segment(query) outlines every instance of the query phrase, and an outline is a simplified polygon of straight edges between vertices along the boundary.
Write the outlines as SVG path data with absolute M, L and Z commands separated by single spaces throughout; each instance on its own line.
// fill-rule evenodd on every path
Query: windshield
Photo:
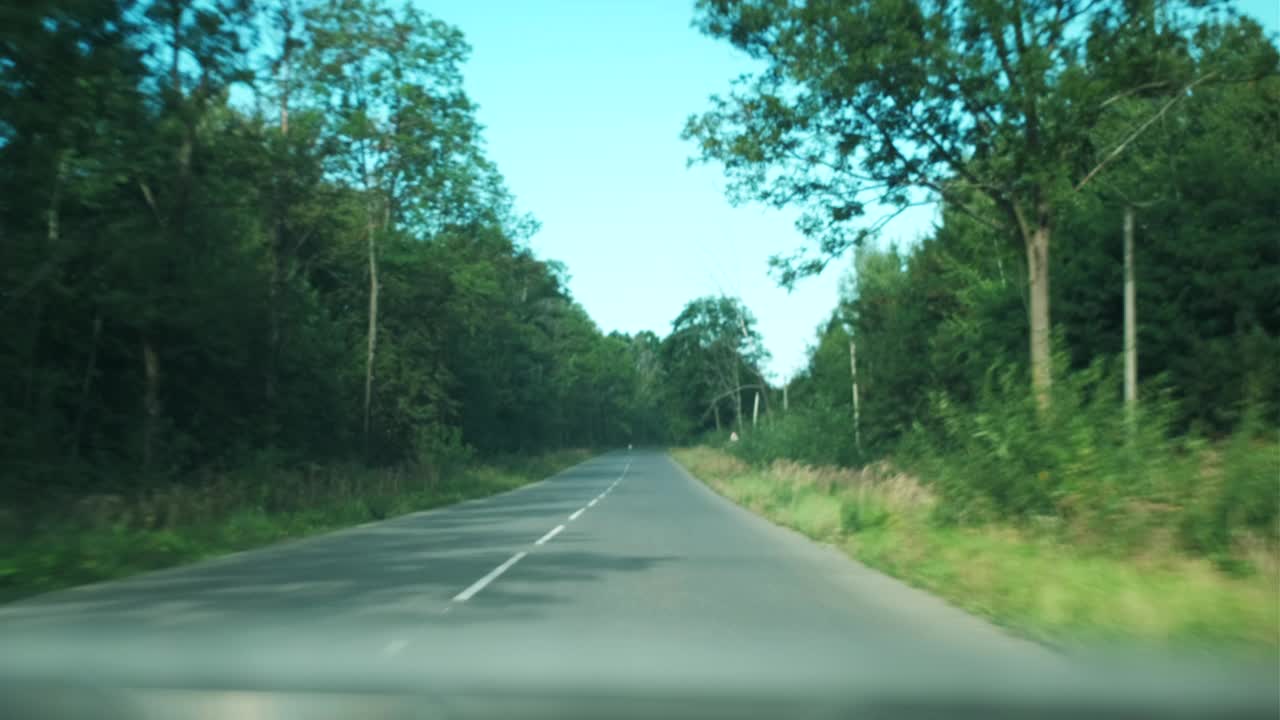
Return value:
M 45 0 L 0 4 L 0 646 L 0 716 L 119 708 L 124 716 L 270 716 L 485 715 L 780 715 L 1167 712 L 1276 715 L 1280 694 L 1280 14 L 1274 0 L 663 0 Z

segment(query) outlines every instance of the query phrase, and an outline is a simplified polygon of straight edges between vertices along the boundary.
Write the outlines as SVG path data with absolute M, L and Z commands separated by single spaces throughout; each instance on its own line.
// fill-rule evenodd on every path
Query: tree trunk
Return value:
M 849 349 L 851 368 L 851 380 L 852 402 L 854 422 L 855 447 L 860 454 L 862 450 L 860 428 L 860 413 L 859 392 L 856 355 L 856 344 L 853 338 L 850 336 Z
M 268 411 L 274 419 L 278 381 L 278 365 L 281 341 L 281 330 L 280 307 L 283 279 L 282 267 L 283 261 L 282 255 L 284 238 L 283 224 L 278 217 L 271 240 L 270 261 L 270 272 L 268 290 L 268 343 L 265 373 L 264 394 Z
M 1042 220 L 1025 239 L 1028 266 L 1030 347 L 1032 386 L 1038 407 L 1044 412 L 1050 405 L 1050 393 L 1052 381 L 1052 356 L 1050 326 L 1049 248 L 1050 236 L 1050 226 Z
M 760 393 L 757 389 L 754 396 L 753 406 L 752 425 L 753 429 L 757 426 L 760 403 Z
M 367 229 L 368 258 L 370 286 L 367 337 L 367 353 L 363 411 L 363 436 L 366 458 L 368 457 L 374 365 L 376 354 L 379 287 L 375 228 L 371 216 Z
M 1132 422 L 1137 404 L 1137 359 L 1136 306 L 1136 291 L 1134 275 L 1134 207 L 1126 204 L 1123 226 L 1124 295 L 1123 299 L 1124 345 L 1124 400 L 1128 417 Z
M 788 412 L 789 408 L 789 398 L 788 394 L 789 390 L 789 381 L 786 383 L 784 383 L 783 390 L 783 409 L 784 413 Z
M 91 334 L 91 342 L 82 383 L 72 441 L 72 460 L 78 460 L 81 447 L 84 422 L 86 417 L 93 378 L 96 372 L 96 366 L 97 354 L 103 323 L 101 312 L 97 311 L 94 316 Z
M 143 420 L 142 465 L 144 471 L 150 471 L 154 455 L 154 443 L 160 411 L 158 387 L 159 379 L 159 361 L 150 339 L 144 335 L 141 342 L 145 385 L 143 399 L 144 416 Z
M 289 60 L 292 39 L 287 29 L 284 39 L 284 46 L 281 62 L 281 68 L 279 110 L 279 117 L 281 135 L 287 135 L 289 127 L 290 71 Z
M 275 221 L 271 244 L 271 269 L 269 289 L 269 331 L 267 364 L 264 390 L 269 412 L 274 414 L 278 380 L 278 367 L 281 339 L 279 302 L 281 296 L 283 252 L 285 238 L 283 201 L 278 196 L 275 205 Z M 288 136 L 288 111 L 290 87 L 290 58 L 292 47 L 291 33 L 293 26 L 292 7 L 284 2 L 279 9 L 279 17 L 284 35 L 280 61 L 280 76 L 279 120 L 281 136 Z
M 63 181 L 66 174 L 67 155 L 65 151 L 59 150 L 55 156 L 53 185 L 46 213 L 46 253 L 50 259 L 51 275 L 55 274 L 60 253 L 60 203 Z M 43 326 L 45 299 L 43 293 L 37 293 L 31 311 L 33 329 L 28 350 L 28 371 L 24 402 L 24 406 L 28 413 L 35 411 L 37 377 L 40 364 L 38 357 Z M 34 289 L 43 281 L 41 274 L 37 274 L 38 280 L 30 286 Z
M 60 214 L 59 210 L 62 186 L 66 171 L 66 152 L 60 151 L 56 154 L 54 182 L 46 215 L 46 228 L 47 240 L 51 251 L 56 252 L 56 245 L 60 239 Z
M 720 417 L 719 405 L 718 400 L 713 406 L 715 422 L 716 431 L 720 432 L 722 428 L 721 415 Z
M 743 408 L 741 392 L 740 374 L 739 369 L 735 362 L 733 374 L 735 409 L 735 423 L 740 434 L 744 430 L 743 421 Z

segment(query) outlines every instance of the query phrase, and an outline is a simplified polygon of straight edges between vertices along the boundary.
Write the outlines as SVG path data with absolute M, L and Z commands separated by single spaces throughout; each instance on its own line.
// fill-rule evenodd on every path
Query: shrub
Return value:
M 994 368 L 973 407 L 955 406 L 944 393 L 930 399 L 937 429 L 916 428 L 902 447 L 917 471 L 932 481 L 943 500 L 935 506 L 933 519 L 940 524 L 979 524 L 1000 519 L 1065 534 L 1070 541 L 1130 552 L 1177 535 L 1185 546 L 1207 555 L 1230 554 L 1241 533 L 1280 538 L 1280 445 L 1259 441 L 1257 431 L 1243 430 L 1218 448 L 1194 437 L 1173 438 L 1169 430 L 1177 409 L 1158 386 L 1146 389 L 1141 405 L 1130 417 L 1121 403 L 1119 377 L 1102 362 L 1085 370 L 1059 374 L 1048 411 L 1041 412 L 1027 390 L 1024 375 L 1014 368 Z
M 847 494 L 841 501 L 841 527 L 847 533 L 855 533 L 872 529 L 886 525 L 890 518 L 890 512 L 883 502 L 875 495 L 860 489 Z
M 754 465 L 765 466 L 776 460 L 785 459 L 815 465 L 853 466 L 864 460 L 855 447 L 852 422 L 847 410 L 828 406 L 818 406 L 798 409 L 774 415 L 759 426 L 744 432 L 740 442 L 727 447 L 738 457 Z

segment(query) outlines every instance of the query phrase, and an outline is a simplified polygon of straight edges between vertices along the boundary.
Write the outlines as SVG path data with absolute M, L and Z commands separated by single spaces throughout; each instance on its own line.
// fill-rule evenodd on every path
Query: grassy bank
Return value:
M 62 507 L 37 510 L 34 517 L 0 507 L 0 601 L 200 560 L 229 553 L 506 491 L 544 478 L 591 456 L 587 450 L 567 450 L 529 458 L 513 457 L 496 459 L 440 475 L 401 469 L 370 469 L 353 466 L 309 467 L 295 469 L 247 468 L 192 483 L 125 495 L 94 495 L 66 501 Z
M 940 498 L 932 488 L 881 463 L 859 470 L 813 467 L 782 460 L 766 465 L 749 465 L 721 450 L 700 447 L 673 451 L 676 460 L 718 492 L 780 524 L 840 548 L 858 560 L 1032 638 L 1064 646 L 1117 640 L 1257 653 L 1274 658 L 1280 645 L 1280 559 L 1274 546 L 1258 546 L 1251 554 L 1248 573 L 1229 573 L 1209 559 L 1180 550 L 1172 539 L 1121 554 L 1108 546 L 1074 542 L 1057 529 L 989 523 L 973 526 L 938 524 Z

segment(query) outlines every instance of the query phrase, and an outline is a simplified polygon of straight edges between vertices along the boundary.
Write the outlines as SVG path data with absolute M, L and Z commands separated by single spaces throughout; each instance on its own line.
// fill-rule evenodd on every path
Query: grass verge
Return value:
M 356 467 L 311 467 L 286 471 L 264 468 L 248 468 L 191 485 L 156 489 L 131 496 L 99 495 L 82 498 L 59 513 L 18 523 L 13 513 L 0 528 L 0 603 L 30 595 L 186 563 L 507 491 L 546 477 L 590 457 L 589 450 L 566 450 L 533 457 L 506 457 L 472 465 L 441 478 L 432 473 L 414 473 L 401 469 L 371 469 Z
M 1045 532 L 992 524 L 976 527 L 940 527 L 930 521 L 938 499 L 928 487 L 882 464 L 856 471 L 777 461 L 763 468 L 749 465 L 718 449 L 699 447 L 673 450 L 674 459 L 720 494 L 780 524 L 837 547 L 862 562 L 1033 639 L 1068 648 L 1118 641 L 1261 656 L 1275 661 L 1280 644 L 1280 565 L 1273 547 L 1258 555 L 1253 573 L 1243 578 L 1225 573 L 1207 559 L 1192 557 L 1173 548 L 1125 557 L 1073 546 Z

